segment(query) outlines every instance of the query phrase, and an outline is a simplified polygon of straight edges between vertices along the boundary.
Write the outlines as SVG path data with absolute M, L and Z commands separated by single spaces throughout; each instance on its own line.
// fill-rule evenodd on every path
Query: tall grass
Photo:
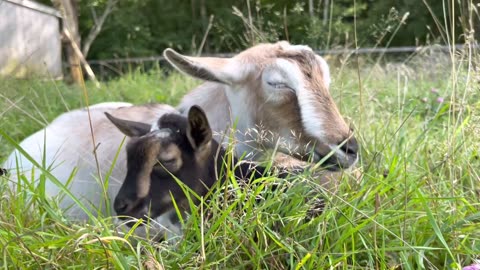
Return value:
M 444 68 L 451 61 L 446 57 L 432 52 L 415 56 L 405 63 L 362 64 L 360 72 L 363 82 L 364 108 L 360 112 L 357 74 L 358 70 L 347 67 L 333 68 L 334 80 L 331 92 L 344 114 L 354 123 L 363 122 L 356 135 L 362 145 L 361 178 L 344 175 L 337 192 L 333 193 L 318 186 L 312 177 L 304 176 L 284 180 L 268 177 L 257 180 L 255 184 L 229 189 L 234 195 L 226 202 L 222 191 L 215 192 L 210 202 L 191 214 L 187 222 L 185 235 L 177 244 L 155 243 L 142 239 L 132 242 L 116 234 L 108 216 L 87 224 L 73 223 L 65 218 L 56 205 L 55 199 L 45 198 L 28 189 L 16 196 L 10 196 L 5 177 L 1 178 L 0 193 L 3 197 L 0 203 L 0 264 L 4 269 L 19 268 L 78 268 L 155 269 L 161 266 L 165 268 L 275 269 L 455 269 L 473 262 L 480 253 L 479 157 L 480 103 L 479 94 L 463 67 L 458 67 L 454 92 L 450 80 L 451 72 Z M 2 84 L 3 104 L 1 130 L 18 141 L 63 111 L 81 106 L 81 90 L 56 82 L 4 80 Z M 176 104 L 181 96 L 196 83 L 176 74 L 166 77 L 154 71 L 149 74 L 133 74 L 102 85 L 99 90 L 88 84 L 90 103 L 119 100 L 137 103 L 156 101 Z M 326 202 L 326 209 L 318 217 L 308 218 L 312 196 L 322 196 Z M 2 159 L 13 148 L 2 138 Z M 268 186 L 275 183 L 282 187 L 274 191 L 263 189 L 261 184 Z
M 86 223 L 75 223 L 65 218 L 54 198 L 45 198 L 35 187 L 27 188 L 13 196 L 8 188 L 8 177 L 0 177 L 0 267 L 7 269 L 75 268 L 80 269 L 185 269 L 189 268 L 220 269 L 459 269 L 480 259 L 480 112 L 479 74 L 474 68 L 478 54 L 473 51 L 443 55 L 431 50 L 414 54 L 400 62 L 388 62 L 378 58 L 370 62 L 358 57 L 355 61 L 339 61 L 340 65 L 332 67 L 333 83 L 331 92 L 344 115 L 356 126 L 356 135 L 362 147 L 359 177 L 345 172 L 335 193 L 317 185 L 314 177 L 307 175 L 281 180 L 274 177 L 264 177 L 249 185 L 239 186 L 232 178 L 227 189 L 215 191 L 208 203 L 202 203 L 186 222 L 184 236 L 178 243 L 156 242 L 115 234 L 110 216 Z M 18 141 L 45 125 L 60 113 L 83 105 L 82 90 L 59 82 L 34 80 L 25 81 L 2 79 L 0 86 L 0 131 Z M 177 74 L 166 76 L 159 70 L 146 74 L 137 72 L 101 85 L 100 90 L 87 83 L 90 104 L 106 101 L 126 101 L 136 103 L 163 102 L 175 105 L 184 93 L 198 83 Z M 312 197 L 322 197 L 326 206 L 321 214 L 311 217 Z M 0 139 L 0 162 L 14 147 L 3 135 Z M 274 184 L 280 185 L 274 192 L 265 187 Z M 33 176 L 24 175 L 24 181 L 32 180 Z

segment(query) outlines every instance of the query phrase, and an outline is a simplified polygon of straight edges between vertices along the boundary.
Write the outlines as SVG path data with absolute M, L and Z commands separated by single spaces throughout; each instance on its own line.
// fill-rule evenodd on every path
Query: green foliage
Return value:
M 472 26 L 479 25 L 478 14 L 470 14 L 466 8 L 468 0 L 454 1 L 428 1 L 406 0 L 400 1 L 390 0 L 382 1 L 360 0 L 332 0 L 314 1 L 311 17 L 307 1 L 273 0 L 189 0 L 172 1 L 168 0 L 121 0 L 106 21 L 101 33 L 93 44 L 88 59 L 118 58 L 140 56 L 160 55 L 165 48 L 172 47 L 188 53 L 196 53 L 200 50 L 211 53 L 237 51 L 256 43 L 264 41 L 289 40 L 293 43 L 307 44 L 318 49 L 346 46 L 352 47 L 355 43 L 355 25 L 356 23 L 357 44 L 361 46 L 387 46 L 420 45 L 431 43 L 465 42 L 466 36 L 462 35 L 469 30 L 467 18 L 472 18 Z M 81 35 L 85 38 L 93 25 L 92 9 L 99 17 L 106 4 L 105 0 L 79 1 L 79 22 Z M 454 21 L 455 36 L 448 41 L 445 33 L 445 20 L 449 33 L 452 17 Z M 210 15 L 214 17 L 204 45 L 201 40 L 206 36 Z M 436 18 L 441 26 L 435 23 Z
M 370 25 L 372 26 L 369 30 L 373 28 L 375 31 L 371 37 L 378 39 L 378 32 L 384 31 L 390 33 L 400 22 L 403 16 L 407 13 L 409 14 L 407 19 L 393 38 L 391 45 L 402 46 L 422 45 L 432 43 L 446 43 L 446 40 L 441 40 L 441 30 L 436 26 L 432 15 L 425 4 L 420 1 L 412 0 L 397 1 L 393 0 L 379 1 L 374 5 L 371 5 L 366 14 L 365 25 Z M 427 1 L 429 9 L 431 8 L 433 15 L 439 17 L 443 21 L 444 16 L 443 12 L 442 1 Z M 459 43 L 463 42 L 459 35 L 455 42 Z M 385 47 L 387 41 L 385 40 L 379 44 Z M 462 32 L 457 24 L 457 34 Z M 364 33 L 368 35 L 368 30 Z M 381 20 L 378 19 L 380 15 Z

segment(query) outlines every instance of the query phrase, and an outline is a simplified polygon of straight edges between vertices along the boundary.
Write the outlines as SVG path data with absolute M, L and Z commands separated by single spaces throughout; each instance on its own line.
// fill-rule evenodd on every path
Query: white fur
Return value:
M 159 129 L 158 122 L 156 119 L 151 126 L 150 132 L 151 132 L 155 131 Z
M 282 75 L 296 92 L 302 117 L 303 126 L 310 135 L 320 139 L 325 141 L 324 124 L 322 120 L 325 118 L 318 114 L 318 103 L 315 102 L 315 98 L 310 90 L 305 88 L 304 78 L 302 73 L 297 65 L 284 59 L 277 59 L 276 64 Z
M 288 44 L 282 44 L 282 49 L 286 51 L 300 51 L 304 50 L 308 51 L 312 51 L 312 50 L 309 46 L 305 45 L 293 45 L 286 43 Z
M 317 60 L 319 63 L 321 67 L 323 73 L 324 81 L 327 87 L 329 87 L 331 82 L 329 67 L 325 60 L 320 56 L 319 55 L 315 55 Z M 300 51 L 304 50 L 312 52 L 312 50 L 309 46 L 303 45 L 291 45 L 288 43 L 284 44 L 282 44 L 282 49 L 286 51 Z
M 227 99 L 232 101 L 230 109 L 230 113 L 231 121 L 232 125 L 236 125 L 236 129 L 243 131 L 248 129 L 249 127 L 254 126 L 254 122 L 251 112 L 254 108 L 250 108 L 245 102 L 247 99 L 248 91 L 241 86 L 233 91 L 226 91 Z
M 323 77 L 325 84 L 328 90 L 330 87 L 331 81 L 330 70 L 328 65 L 326 61 L 320 56 L 316 55 L 316 58 L 317 60 L 320 64 L 323 75 Z
M 262 79 L 266 81 L 275 81 L 284 82 L 293 89 L 297 89 L 299 87 L 303 87 L 303 82 L 304 78 L 302 73 L 297 65 L 287 60 L 283 59 L 276 59 L 275 64 L 268 68 L 270 69 L 264 71 L 264 75 Z
M 235 58 L 231 58 L 224 67 L 221 72 L 218 72 L 218 76 L 224 81 L 228 82 L 231 85 L 240 82 L 245 78 L 253 71 L 254 71 L 256 67 L 255 64 L 249 63 L 243 63 Z
M 129 107 L 133 105 L 131 103 L 123 102 L 104 102 L 102 103 L 94 104 L 89 106 L 90 111 L 91 110 L 96 109 L 116 109 L 122 107 Z M 84 109 L 86 109 L 85 107 Z
M 157 129 L 155 133 L 154 132 L 154 136 L 156 136 L 158 138 L 163 139 L 161 138 L 166 138 L 170 137 L 172 133 L 171 129 L 166 129 L 162 128 L 164 129 Z
M 285 92 L 294 91 L 295 87 L 300 83 L 298 79 L 301 79 L 291 75 L 291 69 L 295 68 L 293 64 L 283 59 L 277 59 L 275 64 L 265 68 L 262 74 L 262 86 L 263 94 L 267 97 L 266 102 L 272 102 L 278 104 L 284 102 Z
M 217 132 L 217 136 L 214 138 L 219 141 L 223 141 L 223 136 L 218 136 L 219 133 L 224 133 L 231 125 L 231 117 L 230 104 L 226 94 L 226 90 L 228 86 L 221 84 L 208 82 L 201 85 L 191 92 L 184 96 L 181 103 L 177 108 L 180 111 L 185 115 L 187 114 L 190 108 L 194 105 L 201 105 L 207 116 L 211 129 Z
M 156 218 L 151 221 L 152 227 L 157 228 L 157 230 L 162 230 L 165 232 L 166 236 L 165 238 L 171 241 L 178 240 L 182 235 L 183 237 L 183 231 L 180 223 L 173 223 L 171 219 L 172 214 L 176 214 L 175 210 L 171 210 Z
M 134 231 L 137 236 L 149 239 L 153 239 L 156 237 L 163 237 L 167 240 L 172 243 L 176 243 L 183 235 L 183 230 L 180 223 L 173 223 L 170 217 L 176 214 L 174 209 L 167 212 L 154 219 L 150 219 L 146 216 L 142 226 L 138 226 Z M 117 224 L 117 228 L 120 232 L 125 233 L 129 232 L 132 229 L 124 223 L 131 222 L 131 219 L 127 221 L 122 221 L 118 219 L 115 219 L 115 223 Z

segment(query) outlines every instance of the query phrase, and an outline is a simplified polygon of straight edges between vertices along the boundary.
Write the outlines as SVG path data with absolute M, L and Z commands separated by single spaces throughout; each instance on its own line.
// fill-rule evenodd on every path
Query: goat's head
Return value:
M 327 155 L 332 154 L 326 161 L 332 170 L 351 167 L 358 158 L 358 145 L 352 131 L 342 117 L 329 92 L 330 77 L 329 68 L 324 59 L 316 54 L 307 46 L 291 45 L 287 42 L 283 41 L 273 44 L 261 44 L 248 49 L 231 58 L 195 57 L 184 56 L 171 49 L 164 50 L 164 56 L 176 69 L 199 79 L 224 85 L 234 120 L 238 120 L 237 129 L 242 132 L 246 132 L 250 129 L 260 127 L 272 132 L 273 136 L 265 141 L 262 145 L 274 148 L 278 138 L 282 138 L 285 143 L 280 144 L 278 149 L 282 152 L 304 160 L 313 154 L 313 161 L 317 162 Z M 253 135 L 255 140 L 262 139 L 257 135 Z
M 165 114 L 152 126 L 148 124 L 119 119 L 105 113 L 110 120 L 118 129 L 131 138 L 127 145 L 127 174 L 122 186 L 114 201 L 114 208 L 119 216 L 128 216 L 138 218 L 148 217 L 155 218 L 168 211 L 173 209 L 172 196 L 180 208 L 184 210 L 188 208 L 188 202 L 184 192 L 175 179 L 176 178 L 198 194 L 203 195 L 215 182 L 215 175 L 210 173 L 216 149 L 218 148 L 218 143 L 212 139 L 212 132 L 204 112 L 198 107 L 193 106 L 190 110 L 187 118 L 178 114 Z

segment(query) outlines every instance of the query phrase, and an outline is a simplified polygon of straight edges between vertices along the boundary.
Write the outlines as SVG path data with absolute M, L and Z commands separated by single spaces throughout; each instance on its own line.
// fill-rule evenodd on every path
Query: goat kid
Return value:
M 153 219 L 151 232 L 165 234 L 168 240 L 181 234 L 181 230 L 172 197 L 182 213 L 189 210 L 189 203 L 184 191 L 178 183 L 176 178 L 199 196 L 205 196 L 209 190 L 218 180 L 223 183 L 227 177 L 224 175 L 226 151 L 219 143 L 212 138 L 212 131 L 206 116 L 202 109 L 197 106 L 193 106 L 189 109 L 187 118 L 179 114 L 165 114 L 158 121 L 155 129 L 152 129 L 150 124 L 119 119 L 108 114 L 108 118 L 126 135 L 131 138 L 126 147 L 127 155 L 127 173 L 124 181 L 114 201 L 114 207 L 117 214 L 125 219 L 132 217 L 137 219 L 144 218 Z M 233 164 L 237 164 L 234 171 L 236 177 L 243 179 L 263 176 L 265 168 L 252 166 L 252 163 L 239 163 L 233 156 Z M 137 235 L 146 233 L 136 231 Z M 126 223 L 132 225 L 133 221 Z
M 153 104 L 134 106 L 130 103 L 116 102 L 109 102 L 89 106 L 91 123 L 96 145 L 93 145 L 88 113 L 86 109 L 79 109 L 62 114 L 46 127 L 28 137 L 20 143 L 20 147 L 25 151 L 39 164 L 45 164 L 52 175 L 70 190 L 72 194 L 84 204 L 88 210 L 95 214 L 98 210 L 106 215 L 104 184 L 98 178 L 98 172 L 94 155 L 97 155 L 101 179 L 105 180 L 111 168 L 112 169 L 106 193 L 112 199 L 117 195 L 126 173 L 126 154 L 124 150 L 125 143 L 120 150 L 119 148 L 125 137 L 105 116 L 104 112 L 126 119 L 152 123 L 165 113 L 173 113 L 178 112 L 172 107 L 167 105 Z M 2 166 L 9 169 L 11 182 L 10 186 L 14 193 L 19 184 L 25 187 L 23 180 L 19 180 L 16 170 L 28 177 L 35 165 L 17 150 L 12 152 Z M 71 198 L 62 193 L 62 188 L 48 180 L 45 183 L 45 191 L 47 196 L 52 197 L 59 195 L 64 196 L 59 201 L 60 208 L 64 210 L 67 217 L 76 220 L 87 220 L 88 216 Z M 40 170 L 36 169 L 35 181 L 34 186 L 38 185 Z M 115 159 L 118 151 L 117 163 L 112 164 Z M 109 211 L 113 214 L 113 208 Z M 75 175 L 71 176 L 76 169 Z M 71 183 L 67 183 L 71 179 Z
M 336 171 L 352 167 L 358 160 L 358 144 L 351 130 L 342 117 L 329 91 L 331 81 L 329 67 L 323 58 L 315 54 L 308 46 L 290 45 L 286 40 L 272 44 L 260 44 L 246 50 L 231 58 L 199 57 L 184 56 L 171 49 L 165 49 L 164 56 L 177 70 L 193 77 L 206 81 L 184 97 L 177 109 L 185 114 L 191 106 L 196 104 L 204 109 L 218 140 L 225 142 L 230 137 L 224 135 L 225 131 L 229 132 L 235 124 L 236 154 L 240 156 L 247 152 L 247 158 L 253 160 L 262 160 L 264 150 L 276 149 L 280 152 L 299 160 L 318 162 L 332 152 L 333 154 L 323 163 L 329 170 Z

